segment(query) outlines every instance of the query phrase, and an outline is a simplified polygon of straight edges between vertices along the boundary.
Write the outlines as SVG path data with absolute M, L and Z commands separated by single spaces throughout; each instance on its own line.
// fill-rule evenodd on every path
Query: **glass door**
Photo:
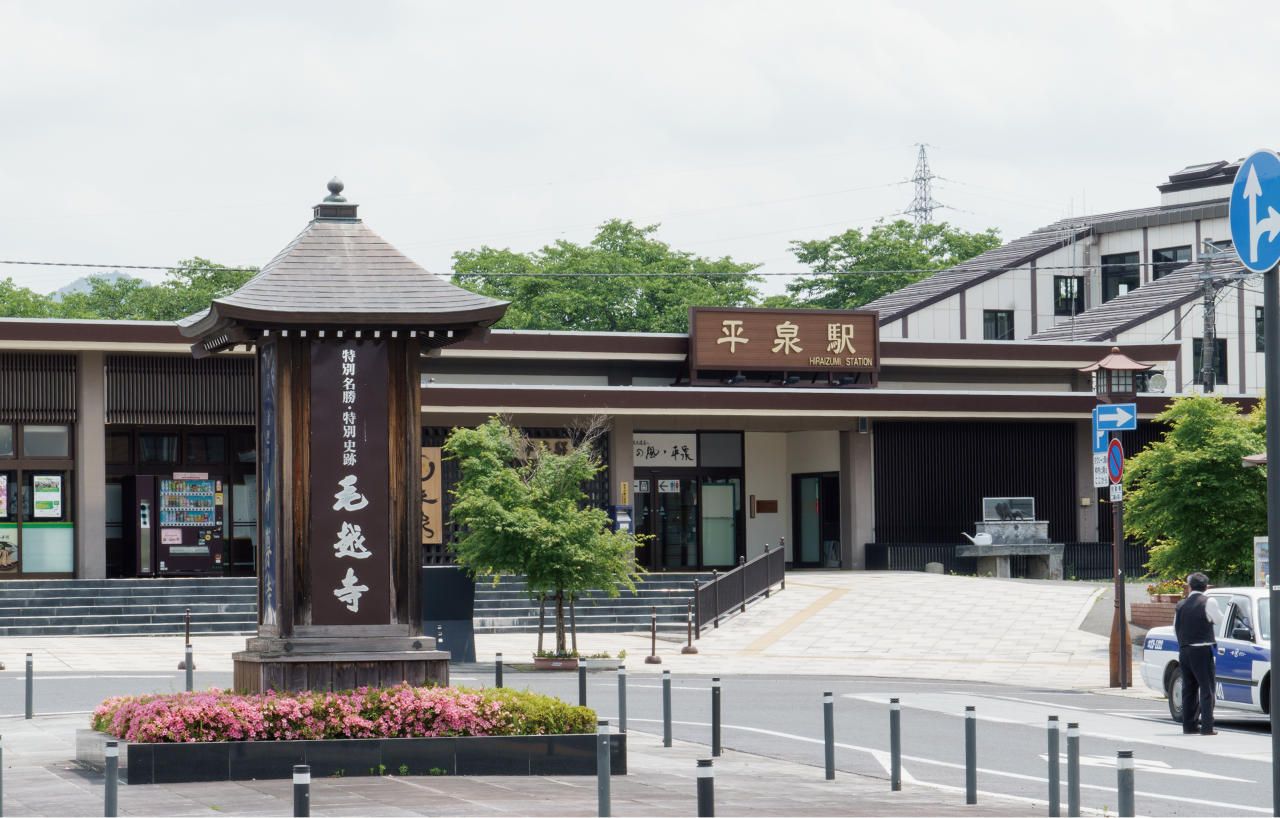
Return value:
M 793 517 L 794 543 L 791 559 L 794 566 L 816 568 L 839 568 L 841 562 L 839 500 L 839 474 L 793 474 Z
M 660 562 L 658 567 L 663 569 L 680 568 L 697 568 L 698 546 L 697 480 L 689 477 L 675 478 L 660 478 L 655 475 L 656 499 L 655 503 L 657 535 L 655 542 Z
M 731 568 L 737 564 L 738 516 L 741 506 L 741 481 L 735 478 L 727 479 L 704 478 L 702 486 L 702 566 L 709 568 Z
M 632 484 L 631 498 L 634 505 L 634 530 L 637 536 L 653 535 L 653 504 L 651 494 L 651 480 L 637 477 Z M 636 548 L 636 561 L 639 566 L 646 569 L 653 568 L 654 541 L 650 538 L 639 543 Z

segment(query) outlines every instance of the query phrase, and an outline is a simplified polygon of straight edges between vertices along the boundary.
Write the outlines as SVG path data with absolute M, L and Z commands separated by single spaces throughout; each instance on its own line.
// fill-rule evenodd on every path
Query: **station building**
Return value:
M 955 543 L 981 519 L 983 497 L 1031 497 L 1054 542 L 1109 540 L 1109 515 L 1098 515 L 1102 495 L 1093 487 L 1089 419 L 1097 400 L 1092 376 L 1079 370 L 1118 348 L 1166 378 L 1140 377 L 1134 385 L 1141 425 L 1127 442 L 1131 452 L 1159 434 L 1150 421 L 1177 395 L 1197 391 L 1205 242 L 1214 239 L 1213 272 L 1240 271 L 1228 243 L 1226 195 L 1237 166 L 1223 162 L 1185 169 L 1161 186 L 1159 207 L 1058 222 L 854 311 L 694 308 L 688 334 L 548 332 L 493 329 L 423 351 L 421 447 L 433 481 L 424 483 L 424 565 L 449 563 L 449 491 L 457 468 L 438 452 L 449 430 L 504 413 L 531 438 L 555 448 L 591 415 L 609 418 L 600 456 L 608 468 L 589 490 L 594 504 L 632 506 L 637 532 L 652 535 L 637 556 L 649 571 L 726 568 L 784 542 L 790 566 L 867 569 L 869 543 Z M 256 406 L 263 398 L 251 338 L 233 339 L 200 359 L 175 323 L 0 318 L 0 579 L 255 574 L 259 540 Z M 1220 390 L 1246 407 L 1256 401 L 1262 373 L 1261 283 L 1234 279 L 1214 292 Z M 350 250 L 413 263 L 380 239 Z

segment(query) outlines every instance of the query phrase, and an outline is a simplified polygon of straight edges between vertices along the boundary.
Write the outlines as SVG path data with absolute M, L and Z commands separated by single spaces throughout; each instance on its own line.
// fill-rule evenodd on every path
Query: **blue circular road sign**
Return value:
M 1229 219 L 1233 243 L 1239 258 L 1246 268 L 1257 273 L 1267 272 L 1280 263 L 1280 157 L 1272 150 L 1259 150 L 1250 155 L 1241 166 L 1234 180 L 1229 206 L 1230 212 Z
M 1111 483 L 1121 483 L 1124 469 L 1124 454 L 1122 446 L 1118 439 L 1112 439 L 1108 448 L 1107 462 L 1109 478 Z

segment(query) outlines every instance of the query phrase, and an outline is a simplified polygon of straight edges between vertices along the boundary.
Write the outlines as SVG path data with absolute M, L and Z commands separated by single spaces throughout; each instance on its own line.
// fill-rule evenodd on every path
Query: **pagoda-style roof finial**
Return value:
M 347 200 L 341 194 L 345 187 L 343 182 L 336 176 L 327 183 L 327 188 L 331 193 L 323 199 L 324 202 L 345 203 Z

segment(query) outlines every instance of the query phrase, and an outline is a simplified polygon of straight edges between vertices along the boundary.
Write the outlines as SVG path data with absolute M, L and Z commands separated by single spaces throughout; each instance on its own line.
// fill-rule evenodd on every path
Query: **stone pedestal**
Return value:
M 1010 578 L 1010 557 L 1016 555 L 1027 556 L 1027 578 L 1062 580 L 1064 544 L 1034 543 L 1025 543 L 1013 545 L 965 545 L 957 546 L 956 556 L 977 558 L 977 575 L 1004 578 Z
M 1013 545 L 1031 543 L 1049 543 L 1048 521 L 984 521 L 976 523 L 976 533 L 985 533 L 991 536 L 993 545 Z

